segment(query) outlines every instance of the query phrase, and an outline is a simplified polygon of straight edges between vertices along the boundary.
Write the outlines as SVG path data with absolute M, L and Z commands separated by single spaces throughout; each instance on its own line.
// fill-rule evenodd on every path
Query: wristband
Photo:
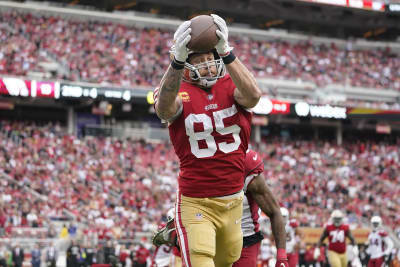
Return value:
M 184 62 L 179 61 L 174 58 L 174 59 L 171 63 L 171 67 L 176 70 L 180 70 L 184 68 Z
M 228 55 L 224 56 L 221 56 L 224 64 L 227 65 L 233 62 L 236 58 L 237 57 L 233 54 L 232 50 Z
M 278 261 L 280 259 L 287 259 L 287 257 L 286 250 L 282 248 L 278 248 L 277 251 L 277 257 Z

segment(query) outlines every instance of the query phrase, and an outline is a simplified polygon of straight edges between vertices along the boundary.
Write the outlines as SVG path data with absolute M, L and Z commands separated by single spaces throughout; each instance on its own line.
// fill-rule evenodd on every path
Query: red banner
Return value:
M 58 98 L 59 93 L 56 93 L 56 84 L 53 82 L 32 81 L 31 95 L 32 97 L 49 98 Z
M 261 97 L 258 104 L 253 109 L 254 113 L 259 114 L 267 115 L 268 114 L 286 114 L 290 113 L 290 102 L 277 100 L 273 99 L 270 99 L 266 97 Z
M 17 78 L 4 78 L 0 79 L 0 95 L 19 96 L 27 97 L 31 95 L 30 94 L 31 81 L 19 79 Z

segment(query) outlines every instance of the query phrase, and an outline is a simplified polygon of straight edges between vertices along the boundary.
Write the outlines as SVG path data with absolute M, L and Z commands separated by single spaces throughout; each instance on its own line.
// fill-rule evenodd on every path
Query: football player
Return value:
M 241 226 L 243 233 L 243 246 L 239 260 L 233 264 L 233 267 L 256 267 L 258 257 L 260 250 L 260 245 L 263 238 L 259 228 L 259 217 L 261 210 L 270 217 L 272 232 L 274 237 L 276 248 L 276 267 L 288 267 L 288 263 L 285 248 L 285 233 L 284 222 L 277 201 L 268 187 L 265 182 L 265 178 L 263 174 L 264 166 L 261 158 L 256 152 L 249 150 L 246 154 L 245 164 L 246 176 L 244 184 L 245 199 L 243 202 L 243 214 L 241 220 Z M 168 228 L 164 228 L 154 236 L 153 241 L 155 245 L 166 243 L 174 244 L 174 236 L 169 234 L 171 232 Z
M 388 233 L 382 229 L 382 221 L 381 217 L 377 216 L 373 216 L 371 219 L 372 230 L 369 235 L 367 243 L 368 243 L 367 253 L 369 256 L 368 267 L 381 267 L 384 263 L 388 263 L 393 246 L 393 242 L 388 235 Z
M 166 267 L 171 266 L 171 263 L 175 260 L 173 250 L 176 249 L 174 245 L 175 244 L 164 244 L 164 243 L 157 246 L 156 245 L 156 249 L 153 255 L 152 262 L 152 267 Z M 172 222 L 174 218 L 174 210 L 172 207 L 167 213 L 167 224 L 161 224 L 160 227 L 162 229 L 166 228 L 170 230 L 166 232 L 166 234 L 170 235 L 172 231 L 174 231 Z M 173 230 L 170 229 L 172 228 Z
M 358 248 L 356 244 L 355 240 L 349 228 L 349 225 L 343 223 L 343 219 L 344 215 L 340 210 L 334 210 L 331 215 L 332 223 L 328 223 L 325 227 L 323 232 L 317 244 L 317 246 L 314 252 L 314 258 L 318 258 L 320 254 L 320 247 L 325 238 L 328 237 L 329 242 L 328 247 L 328 259 L 331 267 L 347 267 L 346 242 L 346 237 L 349 239 L 354 249 L 353 252 L 355 256 L 358 256 Z
M 224 20 L 216 15 L 212 15 L 218 29 L 216 33 L 220 39 L 213 50 L 205 53 L 196 53 L 188 50 L 187 45 L 190 40 L 191 22 L 186 20 L 178 28 L 174 35 L 174 44 L 171 50 L 173 59 L 154 94 L 155 110 L 159 118 L 167 122 L 171 141 L 180 162 L 179 187 L 177 194 L 175 223 L 183 261 L 186 267 L 224 267 L 231 266 L 240 256 L 242 245 L 242 236 L 240 221 L 242 213 L 244 162 L 249 140 L 251 127 L 251 114 L 250 109 L 258 103 L 261 93 L 254 77 L 250 72 L 233 53 L 228 41 L 228 29 Z
M 295 219 L 289 219 L 289 211 L 285 207 L 281 207 L 280 211 L 284 220 L 286 235 L 286 248 L 289 265 L 289 267 L 296 267 L 299 261 L 298 248 L 300 240 L 300 233 L 298 230 L 299 222 Z
M 288 267 L 287 257 L 285 247 L 286 247 L 284 221 L 278 203 L 265 181 L 263 173 L 264 169 L 264 165 L 260 156 L 254 150 L 250 150 L 246 153 L 245 166 L 245 177 L 244 186 L 245 198 L 243 202 L 243 213 L 241 221 L 241 226 L 243 234 L 243 248 L 239 260 L 233 264 L 233 267 L 256 267 L 258 258 L 260 251 L 260 247 L 263 236 L 260 231 L 259 216 L 262 210 L 270 219 L 272 231 L 276 247 L 276 266 L 283 267 Z

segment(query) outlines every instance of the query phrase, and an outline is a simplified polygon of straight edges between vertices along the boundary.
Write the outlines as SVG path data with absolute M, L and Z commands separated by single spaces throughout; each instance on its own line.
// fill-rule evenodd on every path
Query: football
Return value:
M 191 19 L 191 39 L 187 46 L 190 49 L 194 51 L 199 53 L 208 52 L 212 50 L 218 42 L 219 39 L 215 32 L 218 28 L 214 21 L 212 17 L 208 15 L 200 15 Z

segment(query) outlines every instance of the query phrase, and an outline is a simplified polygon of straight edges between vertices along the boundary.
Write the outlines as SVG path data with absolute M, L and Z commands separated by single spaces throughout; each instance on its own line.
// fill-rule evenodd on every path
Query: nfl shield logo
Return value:
M 213 95 L 211 94 L 209 94 L 208 97 L 209 100 L 212 100 L 213 99 Z

